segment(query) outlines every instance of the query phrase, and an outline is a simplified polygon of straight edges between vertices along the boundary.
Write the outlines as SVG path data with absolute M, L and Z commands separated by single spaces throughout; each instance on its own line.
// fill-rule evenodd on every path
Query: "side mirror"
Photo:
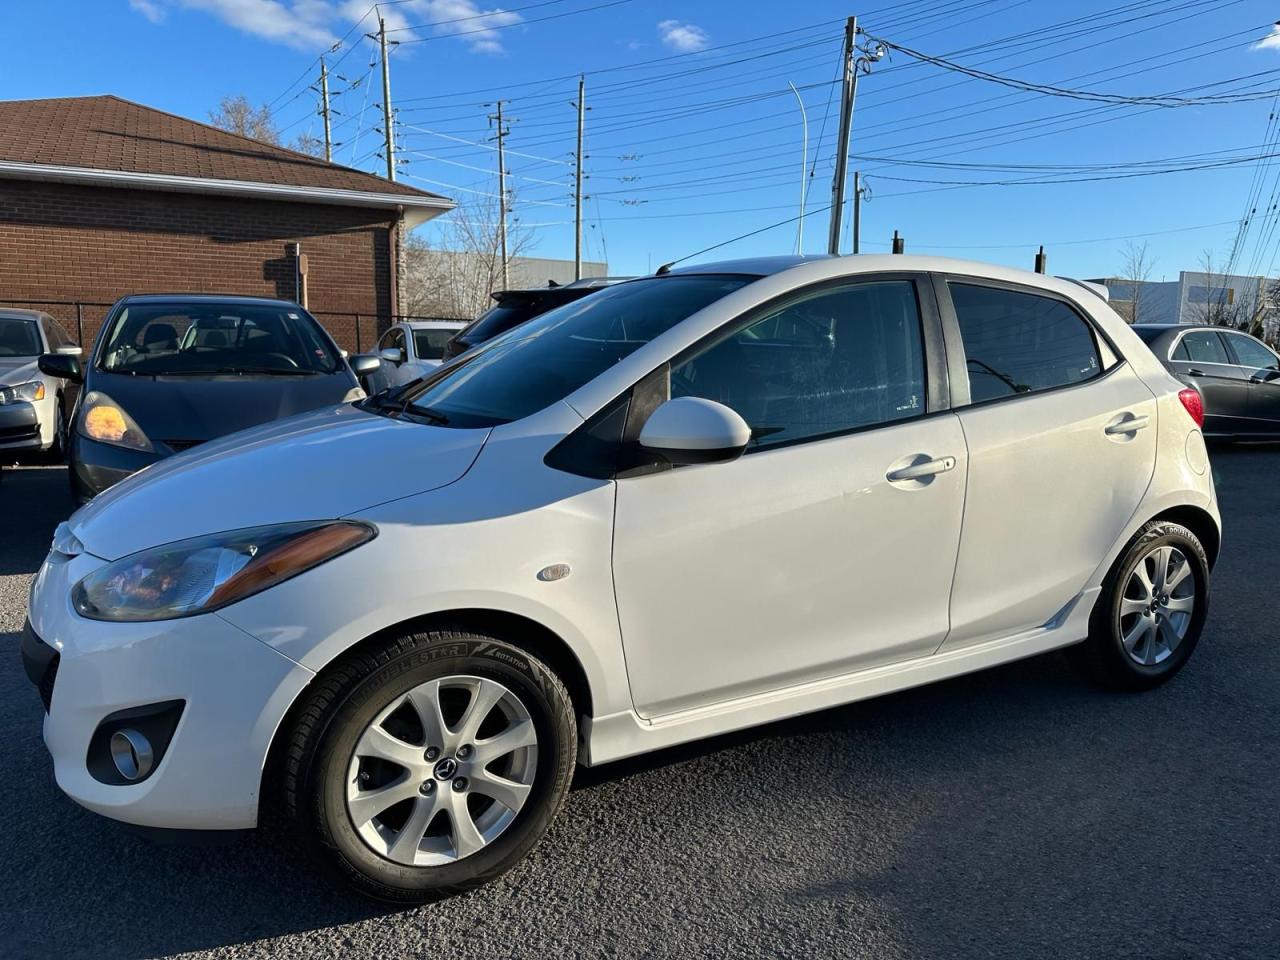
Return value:
M 363 377 L 378 371 L 383 361 L 378 355 L 368 354 L 359 354 L 349 359 L 349 365 L 357 377 Z
M 78 357 L 82 356 L 83 350 L 81 346 L 77 345 L 65 345 L 57 347 L 55 353 L 59 355 Z
M 683 397 L 667 401 L 655 409 L 641 430 L 639 441 L 641 447 L 659 455 L 672 464 L 702 464 L 733 461 L 742 454 L 751 438 L 751 429 L 738 413 L 725 405 L 703 398 Z
M 38 359 L 38 367 L 41 372 L 49 376 L 79 384 L 83 382 L 83 374 L 81 365 L 77 356 L 59 352 L 50 354 L 43 354 Z
M 405 357 L 403 349 L 391 347 L 393 348 L 384 348 L 379 351 L 379 356 L 384 360 L 393 364 L 398 365 L 404 362 Z

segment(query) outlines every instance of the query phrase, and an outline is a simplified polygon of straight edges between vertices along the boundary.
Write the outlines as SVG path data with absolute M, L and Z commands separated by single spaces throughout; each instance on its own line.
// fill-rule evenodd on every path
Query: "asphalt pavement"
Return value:
M 51 467 L 5 470 L 0 491 L 0 898 L 0 957 L 125 958 L 180 956 L 252 958 L 691 957 L 1275 958 L 1280 954 L 1280 661 L 1276 563 L 1280 532 L 1280 446 L 1214 451 L 1226 530 L 1206 634 L 1186 671 L 1156 693 L 1120 695 L 1095 691 L 1055 655 L 581 773 L 564 812 L 532 856 L 497 883 L 464 897 L 415 909 L 388 909 L 335 888 L 308 864 L 254 836 L 223 846 L 190 848 L 152 845 L 75 806 L 58 792 L 40 737 L 41 706 L 19 663 L 18 643 L 29 582 L 47 550 L 54 525 L 71 511 L 64 470 Z M 1052 547 L 1027 530 L 1028 562 Z

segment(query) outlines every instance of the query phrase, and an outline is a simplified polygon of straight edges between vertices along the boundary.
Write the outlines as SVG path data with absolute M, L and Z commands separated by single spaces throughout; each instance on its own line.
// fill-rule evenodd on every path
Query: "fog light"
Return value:
M 124 728 L 113 733 L 110 739 L 110 749 L 112 760 L 116 769 L 125 780 L 134 781 L 144 778 L 150 773 L 154 763 L 154 754 L 150 741 L 140 732 L 131 728 Z

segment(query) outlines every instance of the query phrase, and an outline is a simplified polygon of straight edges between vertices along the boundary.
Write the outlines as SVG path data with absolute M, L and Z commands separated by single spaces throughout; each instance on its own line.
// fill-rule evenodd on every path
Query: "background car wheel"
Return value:
M 1114 689 L 1142 690 L 1156 687 L 1173 677 L 1189 659 L 1199 639 L 1207 615 L 1209 591 L 1209 567 L 1203 546 L 1192 531 L 1174 522 L 1152 521 L 1142 528 L 1111 569 L 1091 617 L 1089 639 L 1072 651 L 1077 663 L 1095 680 Z
M 60 394 L 54 406 L 55 412 L 55 422 L 53 443 L 49 451 L 50 461 L 54 463 L 62 463 L 65 458 L 67 447 L 67 426 L 64 405 L 64 399 Z
M 320 677 L 288 736 L 282 783 L 286 813 L 306 844 L 365 894 L 396 902 L 420 902 L 463 891 L 493 880 L 523 858 L 539 839 L 565 799 L 576 761 L 577 730 L 573 707 L 563 683 L 537 658 L 496 638 L 446 629 L 402 636 L 348 658 Z

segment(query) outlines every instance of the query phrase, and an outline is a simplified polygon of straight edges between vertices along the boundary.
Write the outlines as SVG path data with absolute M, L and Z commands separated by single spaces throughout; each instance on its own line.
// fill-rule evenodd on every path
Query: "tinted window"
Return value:
M 809 297 L 756 321 L 671 370 L 671 396 L 699 396 L 733 407 L 753 429 L 753 445 L 762 446 L 818 437 L 919 415 L 925 412 L 924 368 L 919 311 L 912 281 L 886 281 L 859 284 Z
M 1103 368 L 1096 339 L 1089 324 L 1073 309 L 1059 300 L 1028 293 L 954 282 L 949 285 L 966 356 L 972 403 L 1077 383 L 1095 377 Z
M 1173 355 L 1173 359 L 1182 361 L 1229 364 L 1231 361 L 1219 336 L 1216 331 L 1193 331 L 1184 335 Z
M 409 411 L 447 425 L 460 427 L 491 426 L 523 418 L 569 395 L 608 368 L 694 313 L 755 279 L 741 276 L 673 275 L 623 283 L 550 311 L 477 350 L 468 361 L 446 367 L 396 397 L 399 402 L 410 399 Z
M 481 343 L 493 338 L 537 316 L 542 309 L 534 303 L 526 301 L 517 301 L 510 304 L 495 306 L 475 321 L 461 335 L 470 343 Z
M 1256 369 L 1275 369 L 1277 365 L 1277 358 L 1268 348 L 1249 337 L 1237 334 L 1224 334 L 1228 339 L 1241 365 Z
M 299 374 L 335 372 L 339 367 L 338 356 L 316 322 L 297 307 L 241 304 L 232 301 L 224 303 L 174 304 L 134 304 L 125 306 L 111 321 L 99 362 L 102 370 L 151 375 L 200 375 L 220 372 Z
M 456 331 L 445 328 L 414 329 L 413 334 L 416 355 L 420 359 L 442 359 L 444 346 L 452 337 Z
M 22 356 L 27 357 L 36 356 L 41 353 L 41 345 L 36 323 L 32 320 L 4 317 L 0 317 L 0 357 Z

